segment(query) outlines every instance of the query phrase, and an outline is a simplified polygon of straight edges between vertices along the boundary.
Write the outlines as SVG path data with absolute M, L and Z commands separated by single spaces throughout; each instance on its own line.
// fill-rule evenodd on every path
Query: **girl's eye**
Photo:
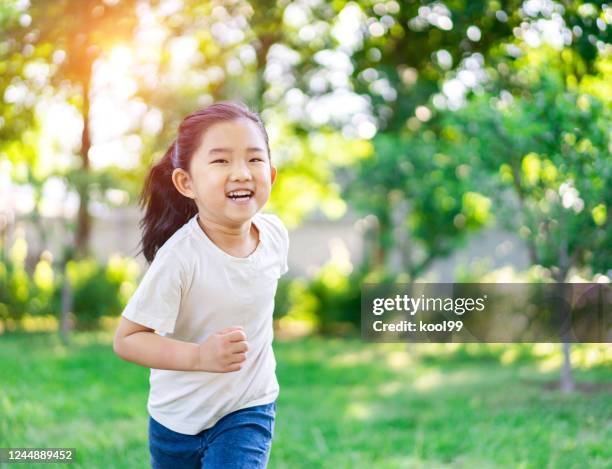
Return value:
M 255 161 L 259 162 L 263 162 L 264 160 L 260 158 L 253 158 L 250 160 L 251 162 Z
M 224 163 L 228 161 L 224 159 L 223 159 L 218 159 L 211 162 L 212 163 Z

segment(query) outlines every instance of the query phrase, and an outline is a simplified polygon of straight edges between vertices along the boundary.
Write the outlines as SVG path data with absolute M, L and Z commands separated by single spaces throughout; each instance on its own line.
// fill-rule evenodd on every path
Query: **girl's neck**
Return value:
M 227 253 L 235 257 L 247 257 L 256 249 L 259 242 L 259 233 L 256 227 L 250 220 L 244 223 L 242 226 L 230 227 L 220 224 L 198 214 L 197 220 L 200 227 L 214 244 Z

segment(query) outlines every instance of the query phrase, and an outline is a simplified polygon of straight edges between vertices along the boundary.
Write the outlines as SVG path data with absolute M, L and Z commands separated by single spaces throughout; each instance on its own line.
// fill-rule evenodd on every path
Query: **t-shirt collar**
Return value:
M 190 219 L 189 223 L 199 238 L 203 240 L 210 250 L 233 262 L 250 262 L 260 254 L 266 241 L 265 229 L 263 229 L 263 224 L 259 212 L 252 218 L 252 222 L 259 233 L 259 242 L 256 248 L 249 256 L 242 258 L 233 256 L 223 250 L 212 241 L 204 231 L 199 224 L 197 218 L 199 214 L 197 213 Z

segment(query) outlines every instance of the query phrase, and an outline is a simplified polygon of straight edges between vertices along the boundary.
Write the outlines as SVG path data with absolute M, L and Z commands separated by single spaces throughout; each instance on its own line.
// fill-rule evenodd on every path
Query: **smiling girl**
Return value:
M 275 372 L 276 363 L 272 347 L 274 297 L 279 277 L 287 272 L 288 234 L 278 216 L 259 213 L 268 200 L 277 169 L 271 164 L 267 133 L 260 118 L 240 103 L 220 102 L 189 115 L 180 125 L 178 135 L 160 162 L 152 167 L 145 183 L 140 203 L 144 207 L 142 251 L 150 266 L 124 310 L 114 338 L 114 352 L 125 360 L 150 368 L 150 389 L 147 407 L 149 415 L 149 445 L 152 467 L 157 468 L 262 468 L 267 465 L 273 436 L 278 385 Z

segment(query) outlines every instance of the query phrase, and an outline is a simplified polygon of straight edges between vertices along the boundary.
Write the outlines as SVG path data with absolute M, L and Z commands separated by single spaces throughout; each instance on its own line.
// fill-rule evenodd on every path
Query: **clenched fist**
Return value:
M 241 326 L 233 326 L 217 332 L 199 345 L 199 353 L 198 370 L 210 372 L 229 372 L 241 370 L 242 364 L 246 359 L 246 353 L 248 346 L 246 334 Z

